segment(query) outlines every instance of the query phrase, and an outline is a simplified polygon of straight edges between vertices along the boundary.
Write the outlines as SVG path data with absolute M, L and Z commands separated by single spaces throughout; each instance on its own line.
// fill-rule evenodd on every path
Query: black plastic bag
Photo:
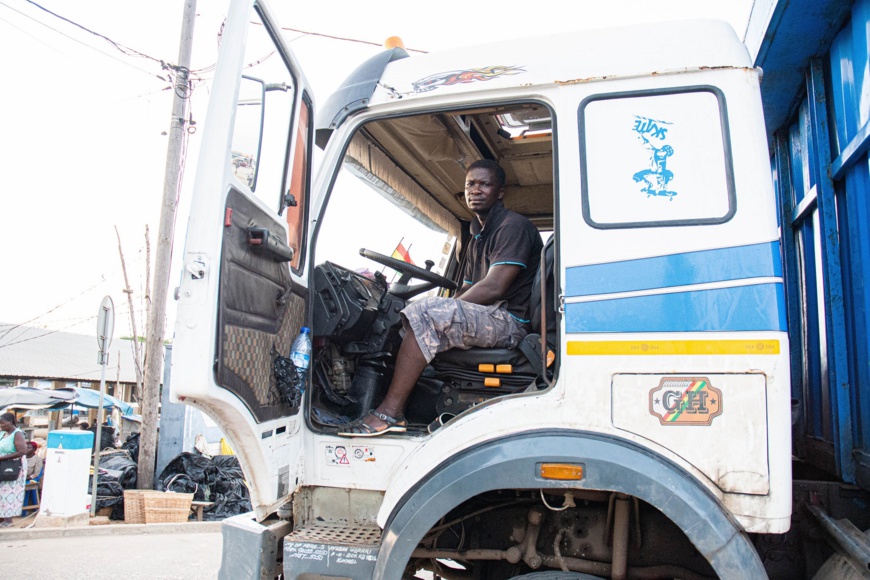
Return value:
M 117 473 L 117 477 L 123 489 L 135 489 L 138 477 L 138 465 L 124 453 L 115 453 L 104 457 L 101 455 L 100 464 L 100 468 Z
M 201 486 L 195 482 L 185 474 L 176 474 L 161 482 L 164 491 L 180 493 L 190 493 L 194 494 L 194 501 L 208 501 L 208 490 L 207 486 Z
M 196 484 L 209 486 L 213 484 L 216 478 L 218 471 L 212 460 L 206 457 L 187 452 L 183 452 L 171 460 L 160 474 L 159 480 L 164 483 L 169 480 L 173 476 L 180 473 L 189 476 Z
M 203 519 L 209 521 L 220 520 L 251 511 L 252 507 L 248 490 L 242 479 L 221 479 L 216 482 L 214 504 L 205 508 L 203 512 Z
M 215 479 L 244 479 L 244 475 L 237 457 L 234 455 L 217 455 L 212 458 L 213 463 L 218 471 Z
M 178 455 L 167 465 L 158 478 L 158 489 L 162 491 L 172 491 L 184 493 L 194 493 L 194 501 L 208 501 L 214 503 L 203 510 L 203 519 L 208 520 L 220 520 L 251 511 L 252 506 L 248 489 L 244 483 L 244 475 L 236 456 L 228 455 L 221 455 L 211 458 L 187 452 Z
M 134 433 L 129 435 L 126 440 L 121 448 L 128 451 L 133 462 L 138 463 L 140 437 L 140 433 Z
M 165 491 L 171 488 L 172 491 L 187 493 L 194 493 L 194 501 L 210 501 L 211 491 L 218 473 L 218 469 L 210 458 L 186 452 L 183 452 L 171 460 L 161 473 L 158 479 L 158 490 Z
M 97 479 L 97 498 L 95 506 L 95 510 L 99 510 L 107 507 L 112 507 L 113 509 L 110 519 L 124 519 L 123 506 L 124 498 L 123 494 L 124 490 L 119 480 L 115 477 L 101 470 Z M 92 490 L 92 475 L 89 478 L 88 490 Z
M 272 369 L 275 380 L 274 387 L 278 394 L 281 401 L 291 407 L 299 407 L 303 389 L 304 391 L 305 372 L 298 369 L 289 358 L 278 355 L 273 351 L 273 358 Z

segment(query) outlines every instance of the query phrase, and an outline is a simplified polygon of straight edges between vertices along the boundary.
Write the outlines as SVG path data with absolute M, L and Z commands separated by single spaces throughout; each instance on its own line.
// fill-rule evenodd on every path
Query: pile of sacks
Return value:
M 136 489 L 138 474 L 138 465 L 131 457 L 129 451 L 121 449 L 116 451 L 100 453 L 100 467 L 97 479 L 97 493 L 96 510 L 98 511 L 104 508 L 112 508 L 110 519 L 115 520 L 124 520 L 124 489 Z M 92 486 L 89 480 L 88 491 Z
M 213 502 L 203 510 L 203 519 L 211 521 L 223 519 L 251 511 L 252 506 L 248 489 L 244 481 L 244 476 L 236 455 L 220 455 L 212 457 L 192 453 L 184 452 L 174 458 L 161 473 L 158 479 L 157 489 L 161 491 L 169 491 L 194 494 L 193 501 Z

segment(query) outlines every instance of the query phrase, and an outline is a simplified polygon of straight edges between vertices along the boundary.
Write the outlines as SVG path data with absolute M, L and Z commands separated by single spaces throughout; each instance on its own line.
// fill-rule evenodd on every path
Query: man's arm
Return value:
M 490 267 L 485 277 L 473 285 L 464 285 L 455 298 L 481 305 L 489 305 L 503 299 L 522 268 L 513 264 L 499 264 Z

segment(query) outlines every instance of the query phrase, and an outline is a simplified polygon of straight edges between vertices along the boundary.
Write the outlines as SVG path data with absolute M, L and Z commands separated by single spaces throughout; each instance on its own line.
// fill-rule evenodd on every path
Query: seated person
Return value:
M 471 239 L 463 272 L 463 284 L 455 298 L 428 297 L 410 304 L 401 312 L 406 335 L 399 349 L 392 381 L 383 403 L 360 418 L 339 428 L 338 436 L 367 437 L 408 430 L 403 413 L 409 396 L 422 372 L 436 354 L 454 348 L 486 347 L 515 348 L 529 330 L 531 286 L 538 270 L 541 250 L 543 246 L 539 232 L 527 218 L 505 208 L 501 200 L 504 195 L 505 171 L 493 160 L 481 160 L 472 164 L 466 173 L 465 200 L 468 207 L 475 215 L 470 226 Z
M 25 455 L 27 463 L 26 481 L 28 482 L 35 481 L 41 473 L 44 465 L 44 459 L 36 454 L 39 446 L 35 441 L 29 441 L 28 443 L 26 455 Z

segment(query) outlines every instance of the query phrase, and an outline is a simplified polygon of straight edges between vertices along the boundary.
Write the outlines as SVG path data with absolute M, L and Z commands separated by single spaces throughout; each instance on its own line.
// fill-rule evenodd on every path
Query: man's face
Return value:
M 483 168 L 475 168 L 467 172 L 465 186 L 465 199 L 468 207 L 471 211 L 480 216 L 485 217 L 489 211 L 504 195 L 504 190 L 503 185 L 499 184 L 493 171 Z

